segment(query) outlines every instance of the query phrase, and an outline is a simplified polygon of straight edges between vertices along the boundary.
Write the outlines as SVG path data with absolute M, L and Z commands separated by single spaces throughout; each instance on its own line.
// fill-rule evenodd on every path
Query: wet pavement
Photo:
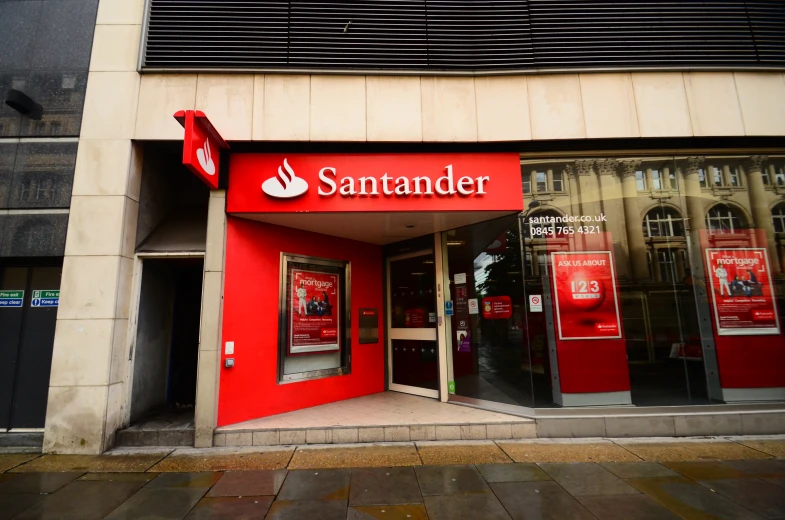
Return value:
M 191 520 L 249 519 L 452 519 L 589 519 L 612 520 L 643 519 L 785 519 L 785 436 L 765 439 L 607 440 L 408 443 L 352 446 L 316 446 L 251 449 L 120 450 L 101 456 L 0 453 L 0 520 L 182 519 Z

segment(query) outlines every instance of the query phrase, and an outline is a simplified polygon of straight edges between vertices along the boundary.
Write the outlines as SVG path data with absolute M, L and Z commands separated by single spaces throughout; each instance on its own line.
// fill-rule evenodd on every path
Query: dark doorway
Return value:
M 20 266 L 0 266 L 0 347 L 0 429 L 25 428 L 44 428 L 50 373 L 62 268 L 60 265 L 24 265 Z M 40 305 L 40 298 L 34 298 L 35 291 L 46 291 L 49 297 L 44 305 Z
M 174 411 L 180 420 L 192 421 L 195 402 L 203 269 L 203 259 L 180 258 L 176 259 L 144 259 L 136 338 L 134 349 L 134 368 L 130 423 L 148 422 L 157 416 L 172 417 Z

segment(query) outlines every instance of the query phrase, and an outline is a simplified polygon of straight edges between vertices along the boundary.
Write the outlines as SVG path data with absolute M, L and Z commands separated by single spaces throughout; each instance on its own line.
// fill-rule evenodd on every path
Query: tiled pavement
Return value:
M 36 455 L 0 451 L 0 520 L 181 519 L 415 519 L 644 519 L 785 519 L 785 435 L 762 438 L 688 439 L 599 439 L 560 441 L 532 440 L 522 441 L 430 442 L 337 446 L 155 450 L 120 450 L 101 456 Z

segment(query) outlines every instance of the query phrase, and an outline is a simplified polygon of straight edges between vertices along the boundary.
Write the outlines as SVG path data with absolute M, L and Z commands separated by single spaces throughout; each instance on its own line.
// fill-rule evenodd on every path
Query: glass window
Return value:
M 779 166 L 776 171 L 775 176 L 775 182 L 777 186 L 785 186 L 785 167 L 781 166 Z
M 547 180 L 547 173 L 543 171 L 538 171 L 534 174 L 536 175 L 536 180 L 537 192 L 543 193 L 548 191 Z
M 768 166 L 762 169 L 762 181 L 765 187 L 766 186 L 771 186 L 771 179 Z
M 644 218 L 643 231 L 645 237 L 665 237 L 684 236 L 683 218 L 674 210 L 670 208 L 657 208 L 648 212 Z
M 660 249 L 657 251 L 658 259 L 658 264 L 660 272 L 661 282 L 672 282 L 676 279 L 675 266 L 676 265 L 675 258 L 676 250 L 668 248 L 670 249 Z
M 705 170 L 702 168 L 698 168 L 698 173 L 699 183 L 701 187 L 708 187 L 707 179 Z
M 562 172 L 553 172 L 553 191 L 557 192 L 561 192 L 565 191 L 564 189 L 563 174 Z
M 639 191 L 645 191 L 646 187 L 645 172 L 641 170 L 639 170 L 635 173 L 637 189 Z
M 526 194 L 530 194 L 531 192 L 531 174 L 529 173 L 523 173 L 523 193 Z
M 737 230 L 743 229 L 743 221 L 735 211 L 728 206 L 723 204 L 718 204 L 709 210 L 706 216 L 706 226 L 710 234 L 717 234 L 732 233 Z
M 724 181 L 724 177 L 722 169 L 717 167 L 711 167 L 713 174 L 713 182 L 714 186 L 718 186 L 721 187 L 725 185 Z
M 661 173 L 658 169 L 652 169 L 651 171 L 652 185 L 653 189 L 658 190 L 663 190 L 662 182 Z
M 730 185 L 734 187 L 741 187 L 741 174 L 739 166 L 735 166 L 730 168 Z
M 774 230 L 777 233 L 785 233 L 785 204 L 779 203 L 772 211 L 772 215 Z
M 669 184 L 669 188 L 673 190 L 677 190 L 678 189 L 678 185 L 675 171 L 676 170 L 671 168 L 667 170 L 668 172 Z
M 558 212 L 551 210 L 544 210 L 533 214 L 527 220 L 528 224 L 525 231 L 527 238 L 536 239 L 542 239 L 555 236 L 556 220 L 562 216 Z

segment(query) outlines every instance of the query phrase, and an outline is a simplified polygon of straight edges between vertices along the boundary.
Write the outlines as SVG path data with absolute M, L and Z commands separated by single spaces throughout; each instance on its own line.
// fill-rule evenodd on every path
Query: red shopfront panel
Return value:
M 218 419 L 218 427 L 257 418 L 384 391 L 384 336 L 380 333 L 379 343 L 359 345 L 359 321 L 352 319 L 352 372 L 348 375 L 278 385 L 278 333 L 280 266 L 281 252 L 347 261 L 351 262 L 351 302 L 353 319 L 358 308 L 383 308 L 383 267 L 381 250 L 379 246 L 288 228 L 228 217 L 222 342 L 235 341 L 235 367 L 224 368 L 222 353 Z
M 550 279 L 554 320 L 554 334 L 557 350 L 560 385 L 562 394 L 623 392 L 631 390 L 621 312 L 621 308 L 612 239 L 610 232 L 579 236 L 564 236 L 549 240 L 550 260 Z M 574 302 L 567 301 L 566 297 L 574 291 L 579 295 L 600 296 L 602 301 L 596 305 L 590 300 L 579 299 Z M 592 292 L 594 280 L 600 283 L 597 293 Z
M 701 230 L 701 241 L 709 309 L 712 320 L 721 387 L 726 388 L 768 388 L 785 387 L 785 337 L 782 333 L 781 311 L 771 271 L 771 260 L 768 255 L 766 233 L 761 228 L 724 234 L 711 234 Z M 717 271 L 718 266 L 723 268 L 727 285 L 722 283 Z M 733 297 L 728 298 L 727 289 L 733 289 Z M 750 283 L 750 270 L 754 277 L 754 283 Z M 737 290 L 735 283 L 737 275 L 740 283 Z

